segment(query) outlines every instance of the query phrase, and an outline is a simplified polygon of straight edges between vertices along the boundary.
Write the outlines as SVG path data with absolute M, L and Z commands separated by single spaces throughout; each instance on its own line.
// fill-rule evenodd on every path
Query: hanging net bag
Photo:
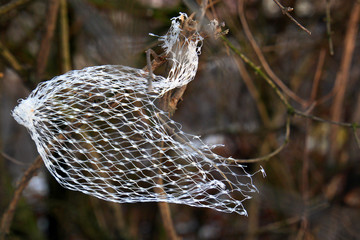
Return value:
M 27 128 L 48 170 L 61 185 L 68 189 L 78 191 L 109 201 L 121 203 L 148 202 L 164 202 L 182 204 L 198 207 L 205 207 L 225 212 L 247 215 L 243 205 L 244 200 L 251 198 L 250 194 L 256 190 L 252 180 L 253 175 L 245 171 L 245 167 L 231 158 L 225 158 L 213 153 L 210 146 L 203 143 L 198 136 L 190 135 L 183 132 L 180 125 L 169 118 L 167 113 L 157 107 L 158 100 L 167 91 L 185 85 L 193 79 L 196 73 L 202 38 L 198 31 L 187 32 L 183 31 L 183 23 L 189 19 L 184 13 L 172 20 L 172 24 L 168 33 L 160 38 L 165 53 L 171 65 L 171 69 L 167 77 L 153 76 L 151 92 L 149 89 L 149 72 L 129 67 L 112 65 L 90 67 L 80 70 L 71 71 L 46 82 L 40 83 L 34 91 L 13 110 L 15 120 Z

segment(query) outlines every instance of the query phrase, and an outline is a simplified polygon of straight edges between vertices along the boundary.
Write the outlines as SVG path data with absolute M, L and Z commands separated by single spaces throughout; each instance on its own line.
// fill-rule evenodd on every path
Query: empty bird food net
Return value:
M 243 201 L 250 198 L 250 193 L 256 191 L 252 178 L 253 174 L 249 174 L 243 165 L 239 164 L 232 158 L 225 158 L 213 153 L 210 146 L 203 143 L 198 136 L 187 134 L 182 131 L 180 125 L 169 118 L 167 113 L 157 107 L 158 99 L 167 91 L 185 85 L 193 79 L 196 73 L 202 38 L 197 31 L 186 35 L 181 24 L 188 19 L 184 13 L 173 19 L 169 33 L 160 38 L 169 61 L 172 65 L 168 77 L 154 76 L 152 80 L 153 87 L 150 92 L 148 88 L 149 73 L 143 70 L 130 67 L 111 65 L 89 67 L 81 70 L 74 70 L 42 83 L 24 100 L 13 110 L 15 120 L 27 128 L 48 170 L 62 186 L 68 189 L 78 191 L 109 201 L 121 203 L 146 202 L 165 202 L 190 205 L 196 207 L 205 207 L 225 212 L 235 212 L 246 216 L 246 211 L 243 206 Z

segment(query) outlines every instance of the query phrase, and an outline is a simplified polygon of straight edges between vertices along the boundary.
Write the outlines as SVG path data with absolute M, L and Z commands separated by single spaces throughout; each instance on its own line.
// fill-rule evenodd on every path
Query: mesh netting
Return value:
M 148 92 L 148 81 L 149 73 L 142 70 L 129 67 L 109 65 L 90 67 L 80 70 L 72 71 L 42 83 L 24 100 L 14 109 L 13 116 L 21 124 L 27 127 L 47 168 L 59 183 L 66 188 L 82 192 L 109 201 L 121 203 L 144 202 L 156 202 L 160 201 L 200 207 L 206 207 L 225 212 L 234 212 L 246 215 L 242 202 L 250 197 L 249 193 L 256 191 L 252 181 L 253 174 L 247 173 L 242 165 L 236 163 L 234 159 L 224 158 L 213 153 L 210 146 L 203 143 L 198 136 L 189 135 L 183 132 L 180 125 L 169 118 L 167 113 L 157 107 L 157 102 L 161 95 L 170 89 L 181 86 L 192 80 L 196 72 L 200 37 L 197 33 L 190 38 L 181 33 L 179 17 L 172 20 L 171 31 L 161 39 L 172 63 L 172 68 L 168 77 L 154 76 L 153 92 Z

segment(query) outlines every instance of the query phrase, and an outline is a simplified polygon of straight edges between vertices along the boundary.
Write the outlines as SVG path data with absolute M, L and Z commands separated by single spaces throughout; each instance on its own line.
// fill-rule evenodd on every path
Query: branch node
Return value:
M 290 105 L 288 105 L 287 108 L 287 112 L 289 116 L 294 116 L 296 112 L 294 108 Z
M 285 7 L 281 9 L 283 14 L 286 15 L 286 13 L 287 13 L 291 12 L 295 9 L 291 7 Z

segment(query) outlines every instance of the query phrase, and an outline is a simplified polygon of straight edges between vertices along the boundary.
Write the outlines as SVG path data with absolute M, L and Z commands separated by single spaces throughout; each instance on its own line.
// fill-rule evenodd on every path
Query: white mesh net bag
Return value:
M 235 212 L 246 216 L 246 211 L 243 206 L 243 201 L 250 198 L 250 193 L 256 191 L 252 181 L 253 174 L 247 173 L 242 165 L 236 163 L 234 159 L 227 159 L 213 153 L 210 146 L 205 145 L 198 137 L 184 133 L 180 125 L 169 118 L 167 113 L 156 107 L 156 102 L 164 92 L 187 83 L 193 79 L 197 69 L 199 44 L 202 39 L 196 31 L 190 36 L 183 35 L 180 23 L 187 16 L 183 14 L 172 20 L 172 25 L 166 36 L 160 38 L 173 64 L 168 77 L 155 76 L 152 93 L 148 92 L 148 72 L 130 67 L 109 65 L 90 67 L 80 70 L 72 71 L 42 83 L 24 100 L 13 110 L 13 115 L 17 122 L 27 127 L 48 170 L 63 187 L 82 192 L 109 201 L 121 203 L 146 202 L 165 202 L 183 204 L 198 207 L 205 207 L 225 212 Z

